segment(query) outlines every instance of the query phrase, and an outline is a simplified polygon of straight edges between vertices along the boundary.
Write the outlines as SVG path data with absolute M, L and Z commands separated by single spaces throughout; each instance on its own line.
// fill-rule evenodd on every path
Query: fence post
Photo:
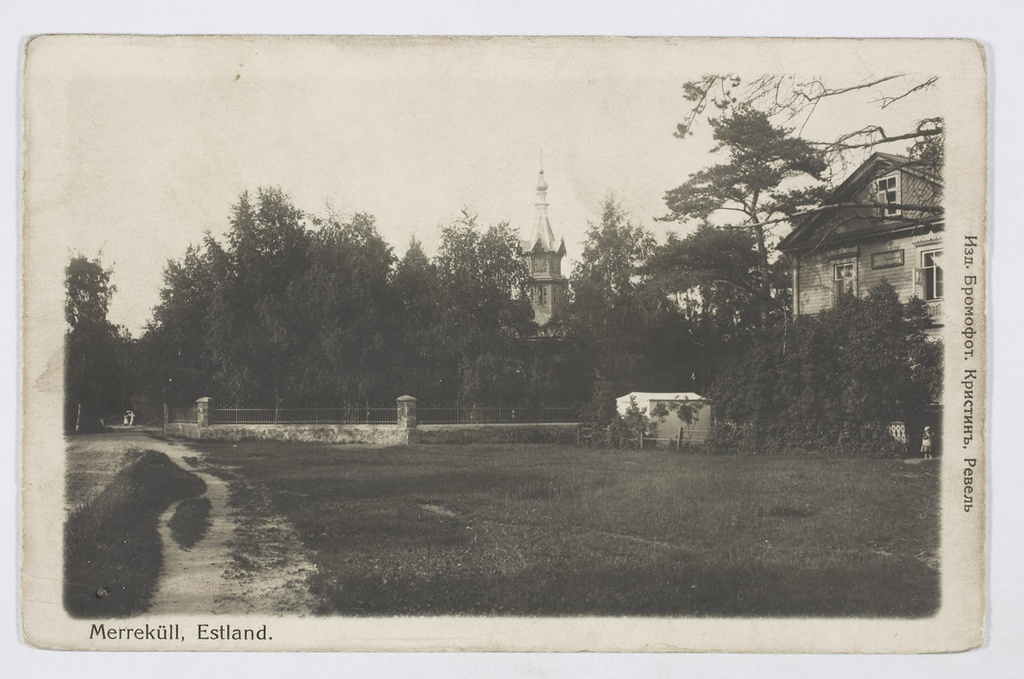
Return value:
M 404 395 L 396 398 L 397 408 L 397 426 L 400 428 L 412 429 L 417 427 L 417 398 L 408 395 Z
M 210 410 L 213 403 L 213 399 L 209 397 L 203 397 L 196 400 L 197 414 L 197 423 L 200 428 L 208 427 L 210 423 Z

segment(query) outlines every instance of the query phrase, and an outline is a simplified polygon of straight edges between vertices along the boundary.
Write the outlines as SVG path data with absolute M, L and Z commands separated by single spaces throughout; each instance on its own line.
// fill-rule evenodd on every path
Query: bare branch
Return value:
M 846 208 L 869 209 L 898 209 L 940 215 L 944 214 L 944 210 L 941 206 L 901 203 L 833 203 L 797 211 L 789 215 L 777 218 L 741 224 L 718 225 L 714 228 L 727 229 L 747 229 L 782 223 L 791 221 L 795 218 L 835 209 Z M 892 216 L 885 217 L 880 216 L 876 218 L 892 221 Z M 871 219 L 876 216 L 866 215 L 861 218 Z
M 938 76 L 933 76 L 925 81 L 920 83 L 896 96 L 882 96 L 872 101 L 872 103 L 878 103 L 884 109 L 893 104 L 907 97 L 916 92 L 928 89 L 934 86 L 938 80 Z

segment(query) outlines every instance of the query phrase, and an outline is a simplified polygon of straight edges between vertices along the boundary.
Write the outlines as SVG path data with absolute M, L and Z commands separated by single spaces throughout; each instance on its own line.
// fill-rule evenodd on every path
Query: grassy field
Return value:
M 669 451 L 606 451 L 553 446 L 413 446 L 383 449 L 255 442 L 202 445 L 208 460 L 232 481 L 234 501 L 244 513 L 247 499 L 258 495 L 270 507 L 251 507 L 252 511 L 274 511 L 292 521 L 318 570 L 309 583 L 325 614 L 370 615 L 471 614 L 525 615 L 928 616 L 939 607 L 937 467 L 886 460 L 693 456 Z

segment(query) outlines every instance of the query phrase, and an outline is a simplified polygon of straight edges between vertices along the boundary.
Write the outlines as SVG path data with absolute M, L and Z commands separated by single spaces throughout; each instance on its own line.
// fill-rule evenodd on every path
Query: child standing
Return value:
M 921 452 L 925 460 L 933 459 L 932 452 L 932 443 L 933 435 L 930 426 L 925 426 L 922 436 Z

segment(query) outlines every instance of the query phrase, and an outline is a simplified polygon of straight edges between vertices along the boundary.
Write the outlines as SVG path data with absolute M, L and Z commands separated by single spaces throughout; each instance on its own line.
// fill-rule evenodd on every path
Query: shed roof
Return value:
M 638 403 L 652 401 L 688 401 L 707 400 L 703 396 L 694 392 L 631 392 L 623 396 L 617 398 L 616 401 L 628 401 L 631 397 L 636 399 Z

